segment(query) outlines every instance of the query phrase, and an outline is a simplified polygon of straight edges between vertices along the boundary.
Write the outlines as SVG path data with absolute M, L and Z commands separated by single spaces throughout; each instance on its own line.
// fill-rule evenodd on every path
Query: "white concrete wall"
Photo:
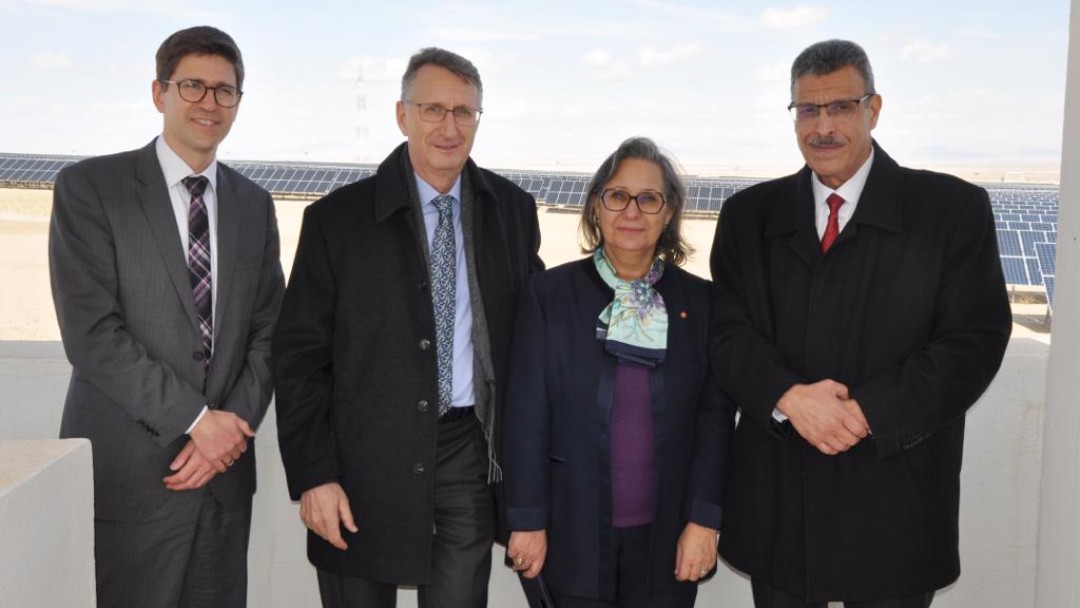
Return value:
M 1020 338 L 1012 340 L 1002 370 L 986 395 L 969 413 L 962 486 L 961 545 L 963 572 L 959 583 L 939 594 L 935 608 L 1021 608 L 1034 606 L 1038 484 L 1041 467 L 1044 393 L 1048 346 L 1032 339 Z M 249 605 L 264 608 L 302 608 L 319 606 L 313 570 L 306 561 L 303 529 L 297 515 L 297 506 L 288 500 L 283 470 L 277 450 L 274 417 L 272 411 L 255 439 L 259 458 L 259 489 L 255 498 L 249 566 L 250 584 Z M 0 439 L 55 438 L 70 368 L 58 343 L 30 343 L 0 342 Z M 749 608 L 752 604 L 747 579 L 723 567 L 718 576 L 701 587 L 699 607 Z M 490 605 L 494 608 L 524 606 L 515 577 L 501 566 L 501 550 L 496 548 Z M 37 498 L 43 504 L 65 500 L 66 483 Z M 24 526 L 27 518 L 9 519 L 0 515 L 0 531 Z M 415 607 L 415 592 L 402 592 L 400 607 Z M 24 536 L 16 552 L 32 549 L 37 536 Z M 8 606 L 0 578 L 0 605 Z M 19 605 L 60 606 L 64 604 L 40 602 Z M 9 550 L 0 536 L 0 555 Z M 1044 606 L 1066 606 L 1070 602 L 1050 602 Z M 86 495 L 93 490 L 85 484 Z
M 91 608 L 96 605 L 93 552 L 93 493 L 91 447 L 88 440 L 0 441 L 0 606 L 66 608 Z M 7 428 L 5 419 L 0 418 L 0 428 Z
M 1080 303 L 1080 234 L 1080 171 L 1080 73 L 1080 0 L 1071 0 L 1068 58 L 1057 245 L 1054 338 L 1048 372 L 1046 428 L 1042 482 L 1038 561 L 1038 587 L 1037 606 L 1044 608 L 1077 605 L 1076 588 L 1080 573 L 1080 446 L 1080 410 L 1077 406 L 1077 397 L 1080 393 L 1080 375 L 1076 370 L 1080 347 L 1080 316 L 1077 312 Z

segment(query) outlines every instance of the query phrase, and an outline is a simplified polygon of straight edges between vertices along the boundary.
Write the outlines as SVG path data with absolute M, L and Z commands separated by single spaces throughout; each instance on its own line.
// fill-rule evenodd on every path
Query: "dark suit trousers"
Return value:
M 488 462 L 483 432 L 475 415 L 461 420 L 439 425 L 435 479 L 435 532 L 433 548 L 431 584 L 417 586 L 419 608 L 484 608 L 487 604 L 488 585 L 491 568 L 491 554 L 495 533 L 495 510 L 493 494 L 487 482 Z M 318 570 L 318 579 L 323 608 L 393 608 L 396 604 L 397 586 Z
M 801 599 L 752 579 L 752 589 L 755 608 L 827 608 L 827 603 L 807 603 Z M 843 602 L 845 608 L 929 608 L 935 593 L 932 591 L 927 593 L 921 593 L 903 597 L 854 602 L 848 601 Z
M 203 498 L 198 513 L 187 517 L 166 514 L 135 522 L 95 521 L 95 548 L 98 608 L 245 608 L 247 588 L 247 552 L 250 532 L 251 497 L 232 505 L 221 505 L 207 488 L 202 488 Z
M 551 594 L 558 608 L 692 608 L 695 604 L 698 587 L 696 583 L 680 582 L 668 587 L 662 594 L 649 596 L 649 550 L 652 525 L 646 525 L 615 529 L 615 550 L 617 587 L 615 602 L 610 602 L 564 595 L 552 590 Z M 672 569 L 674 569 L 674 555 L 672 555 Z

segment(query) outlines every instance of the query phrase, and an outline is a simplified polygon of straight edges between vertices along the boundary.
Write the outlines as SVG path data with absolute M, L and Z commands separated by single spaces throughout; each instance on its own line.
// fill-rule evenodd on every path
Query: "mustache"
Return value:
M 833 146 L 840 145 L 840 143 L 834 136 L 813 136 L 808 143 L 812 146 Z

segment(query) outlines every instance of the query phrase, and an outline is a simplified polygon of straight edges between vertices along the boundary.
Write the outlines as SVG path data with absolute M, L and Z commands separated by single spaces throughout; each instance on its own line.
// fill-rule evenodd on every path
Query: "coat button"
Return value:
M 416 475 L 420 475 L 424 473 L 424 467 L 422 463 L 415 463 L 413 466 L 413 473 Z
M 431 341 L 426 338 L 420 340 L 419 344 L 419 348 L 423 351 L 427 351 L 431 345 Z
M 417 410 L 421 413 L 426 413 L 429 408 L 429 404 L 427 400 L 420 400 L 417 405 Z
M 196 361 L 202 361 L 205 359 L 205 355 L 203 351 L 199 350 L 201 351 L 195 351 L 193 354 L 193 359 Z
M 422 291 L 426 291 L 428 287 L 428 282 L 426 281 L 421 281 L 419 284 L 419 289 Z

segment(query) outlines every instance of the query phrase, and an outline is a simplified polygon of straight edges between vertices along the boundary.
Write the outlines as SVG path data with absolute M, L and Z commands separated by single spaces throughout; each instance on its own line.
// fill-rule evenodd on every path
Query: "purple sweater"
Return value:
M 612 409 L 610 456 L 611 460 L 612 505 L 615 527 L 631 527 L 651 523 L 653 514 L 654 472 L 654 446 L 651 389 L 648 368 L 632 364 L 620 363 L 617 367 Z

